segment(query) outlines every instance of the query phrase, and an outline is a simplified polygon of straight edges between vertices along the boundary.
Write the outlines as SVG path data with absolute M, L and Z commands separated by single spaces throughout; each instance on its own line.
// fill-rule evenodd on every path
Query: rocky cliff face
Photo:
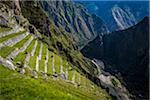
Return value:
M 120 8 L 118 5 L 116 5 L 110 10 L 112 11 L 112 15 L 117 25 L 118 29 L 116 30 L 121 30 L 126 29 L 136 24 L 137 23 L 136 19 L 132 13 L 131 14 L 130 9 L 125 9 L 125 10 Z
M 79 47 L 81 47 L 88 43 L 89 41 L 93 40 L 96 36 L 100 34 L 100 35 L 108 32 L 108 30 L 106 26 L 102 20 L 98 17 L 95 15 L 93 15 L 89 14 L 83 6 L 79 4 L 76 4 L 71 1 L 40 1 L 40 3 L 43 8 L 48 14 L 49 17 L 53 20 L 54 20 L 54 24 L 58 27 L 63 29 L 71 34 L 75 40 L 75 44 Z
M 103 59 L 103 61 L 105 61 L 106 68 L 104 69 L 112 73 L 120 76 L 120 73 L 123 78 L 124 84 L 127 86 L 131 93 L 132 93 L 137 96 L 135 97 L 144 99 L 148 98 L 148 67 L 149 43 L 149 23 L 149 18 L 147 17 L 146 16 L 143 20 L 136 25 L 125 30 L 121 31 L 117 31 L 107 35 L 104 35 L 102 39 L 103 41 L 103 43 L 100 42 L 100 38 L 99 37 L 95 38 L 95 40 L 90 42 L 83 50 L 82 48 L 82 53 L 86 56 L 92 59 L 95 58 L 99 59 Z M 109 64 L 112 66 L 111 67 L 107 65 Z

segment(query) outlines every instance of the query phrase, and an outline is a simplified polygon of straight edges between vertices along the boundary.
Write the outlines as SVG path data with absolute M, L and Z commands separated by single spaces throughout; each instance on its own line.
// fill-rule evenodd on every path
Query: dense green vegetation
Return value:
M 51 100 L 93 100 L 91 99 L 98 100 L 107 100 L 111 98 L 103 91 L 100 88 L 96 87 L 93 88 L 89 87 L 83 88 L 85 87 L 75 87 L 73 84 L 65 82 L 65 81 L 60 79 L 54 80 L 50 78 L 49 80 L 37 79 L 31 78 L 31 77 L 20 74 L 13 71 L 7 70 L 9 69 L 4 68 L 4 66 L 0 65 L 0 74 L 1 72 L 0 79 L 0 96 L 1 100 L 15 99 L 16 100 L 34 100 L 38 99 Z

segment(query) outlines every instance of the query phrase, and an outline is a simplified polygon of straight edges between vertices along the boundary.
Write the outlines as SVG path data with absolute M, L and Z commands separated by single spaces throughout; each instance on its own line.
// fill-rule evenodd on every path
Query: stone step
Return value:
M 15 58 L 13 57 L 16 57 L 20 52 L 24 52 L 28 46 L 34 38 L 32 35 L 24 44 L 20 49 L 17 48 L 13 51 L 7 56 L 7 59 L 11 60 Z
M 27 32 L 25 33 L 14 37 L 7 39 L 9 40 L 3 41 L 1 44 L 0 42 L 0 47 L 7 46 L 12 46 L 23 39 L 28 35 L 29 35 L 29 32 Z

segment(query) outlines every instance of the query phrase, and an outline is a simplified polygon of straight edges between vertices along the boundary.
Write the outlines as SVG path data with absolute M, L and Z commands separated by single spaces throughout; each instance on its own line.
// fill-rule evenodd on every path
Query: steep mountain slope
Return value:
M 99 59 L 103 58 L 103 46 L 102 37 L 98 36 L 93 40 L 91 41 L 82 49 L 81 50 L 82 54 L 86 57 L 87 57 L 91 59 L 96 58 L 94 59 Z
M 39 4 L 39 2 L 33 1 L 1 1 L 0 4 L 0 64 L 0 68 L 3 72 L 2 74 L 1 85 L 2 83 L 0 97 L 6 99 L 12 98 L 13 99 L 31 99 L 35 98 L 40 99 L 50 99 L 83 99 L 81 100 L 89 99 L 100 99 L 104 100 L 107 99 L 111 99 L 110 95 L 114 98 L 120 100 L 128 100 L 127 90 L 120 83 L 114 76 L 108 75 L 103 75 L 100 70 L 95 63 L 95 62 L 88 59 L 83 56 L 73 43 L 73 39 L 70 33 L 66 32 L 63 28 L 58 27 L 53 19 L 48 17 L 46 12 L 42 8 Z M 94 16 L 98 22 L 102 21 L 96 16 Z M 33 89 L 35 93 L 30 93 Z M 100 31 L 106 26 L 101 25 L 103 27 Z M 13 69 L 15 71 L 9 71 Z M 43 90 L 47 90 L 44 93 Z M 55 94 L 57 91 L 58 95 Z M 52 89 L 54 91 L 49 91 Z M 9 91 L 14 91 L 13 93 Z M 107 93 L 104 91 L 107 90 Z M 34 87 L 34 83 L 36 87 Z M 3 68 L 6 67 L 7 69 Z M 105 90 L 101 89 L 104 88 Z
M 65 29 L 65 31 L 66 31 L 72 34 L 71 35 L 75 40 L 75 44 L 79 47 L 81 47 L 85 45 L 90 41 L 96 37 L 98 35 L 105 34 L 103 33 L 108 33 L 108 30 L 105 24 L 100 18 L 95 15 L 90 15 L 82 5 L 74 3 L 71 1 L 40 1 L 40 3 L 44 9 L 48 14 L 50 18 L 54 20 L 54 22 L 57 27 Z
M 53 23 L 47 16 L 45 12 L 41 8 L 37 2 L 33 1 L 1 1 L 0 4 L 0 71 L 2 71 L 0 80 L 0 98 L 5 99 L 25 99 L 25 100 L 34 98 L 41 99 L 45 98 L 46 99 L 72 99 L 76 100 L 81 99 L 99 99 L 97 98 L 106 99 L 111 97 L 103 90 L 99 86 L 100 83 L 94 80 L 98 80 L 97 76 L 97 70 L 92 63 L 87 59 L 83 57 L 79 51 L 74 49 L 74 47 L 72 43 L 72 39 L 69 34 L 56 27 Z M 87 91 L 86 92 L 83 97 L 83 91 Z M 15 71 L 9 71 L 13 69 Z
M 149 18 L 147 17 L 146 16 L 143 20 L 136 25 L 125 30 L 121 31 L 117 31 L 107 35 L 104 35 L 102 39 L 103 40 L 102 44 L 99 37 L 95 38 L 95 40 L 90 42 L 86 47 L 82 49 L 82 53 L 86 56 L 92 59 L 94 58 L 98 59 L 102 59 L 105 63 L 105 70 L 109 71 L 111 73 L 115 74 L 119 77 L 121 78 L 122 76 L 125 85 L 127 86 L 131 93 L 132 93 L 137 96 L 134 98 L 138 98 L 147 99 L 148 97 L 148 67 L 149 43 Z

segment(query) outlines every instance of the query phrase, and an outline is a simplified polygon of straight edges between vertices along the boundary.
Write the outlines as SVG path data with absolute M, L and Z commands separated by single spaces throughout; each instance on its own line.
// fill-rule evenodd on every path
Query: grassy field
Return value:
M 109 100 L 110 98 L 101 88 L 97 87 L 93 88 L 87 87 L 88 88 L 76 87 L 70 83 L 68 83 L 60 79 L 55 80 L 51 79 L 47 80 L 40 79 L 36 79 L 32 78 L 27 75 L 23 75 L 13 71 L 11 71 L 5 68 L 4 66 L 0 65 L 0 99 L 3 100 L 43 100 Z

